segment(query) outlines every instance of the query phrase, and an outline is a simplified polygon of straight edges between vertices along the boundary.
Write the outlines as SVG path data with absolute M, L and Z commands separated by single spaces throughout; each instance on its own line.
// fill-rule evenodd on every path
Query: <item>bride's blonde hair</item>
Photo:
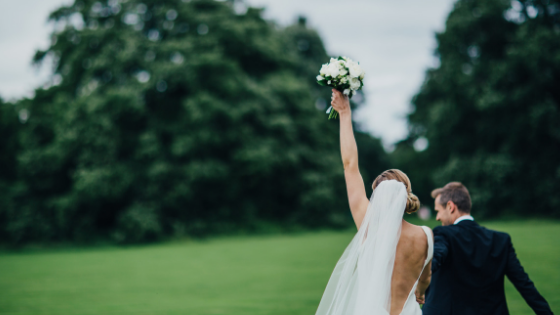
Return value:
M 403 172 L 397 169 L 391 169 L 385 171 L 378 176 L 374 181 L 372 185 L 374 190 L 382 181 L 389 180 L 396 180 L 404 184 L 408 193 L 408 198 L 407 203 L 405 209 L 406 213 L 410 214 L 416 212 L 420 206 L 420 202 L 417 196 L 412 193 L 411 183 L 407 175 Z

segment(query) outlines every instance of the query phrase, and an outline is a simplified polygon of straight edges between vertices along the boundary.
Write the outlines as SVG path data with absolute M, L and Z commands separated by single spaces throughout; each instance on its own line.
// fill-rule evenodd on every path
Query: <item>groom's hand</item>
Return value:
M 415 293 L 415 294 L 417 302 L 422 305 L 425 304 L 425 294 L 420 294 L 420 293 L 417 289 Z

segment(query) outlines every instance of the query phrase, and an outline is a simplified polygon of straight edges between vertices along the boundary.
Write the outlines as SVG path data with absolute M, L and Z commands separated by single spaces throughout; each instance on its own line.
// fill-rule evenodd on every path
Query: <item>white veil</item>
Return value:
M 357 233 L 340 258 L 332 274 L 315 315 L 363 315 L 367 314 L 388 315 L 390 310 L 391 284 L 397 245 L 400 237 L 402 220 L 407 200 L 407 191 L 403 183 L 393 180 L 388 180 L 380 183 L 373 192 L 365 216 Z

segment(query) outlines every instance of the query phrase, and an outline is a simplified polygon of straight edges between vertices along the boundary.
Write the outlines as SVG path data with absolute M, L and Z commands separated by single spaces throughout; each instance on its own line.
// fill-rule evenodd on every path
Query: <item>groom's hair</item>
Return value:
M 439 194 L 440 198 L 440 204 L 445 206 L 451 200 L 458 208 L 462 212 L 466 213 L 470 213 L 471 209 L 471 200 L 470 195 L 466 187 L 462 183 L 458 182 L 450 182 L 442 188 L 438 188 L 432 191 L 431 196 L 435 199 Z

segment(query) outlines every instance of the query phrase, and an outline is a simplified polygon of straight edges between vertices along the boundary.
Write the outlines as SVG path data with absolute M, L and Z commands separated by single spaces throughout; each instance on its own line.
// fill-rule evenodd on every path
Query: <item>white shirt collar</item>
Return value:
M 464 220 L 469 220 L 474 221 L 474 218 L 470 215 L 464 215 L 460 217 L 455 220 L 454 225 L 455 225 Z

